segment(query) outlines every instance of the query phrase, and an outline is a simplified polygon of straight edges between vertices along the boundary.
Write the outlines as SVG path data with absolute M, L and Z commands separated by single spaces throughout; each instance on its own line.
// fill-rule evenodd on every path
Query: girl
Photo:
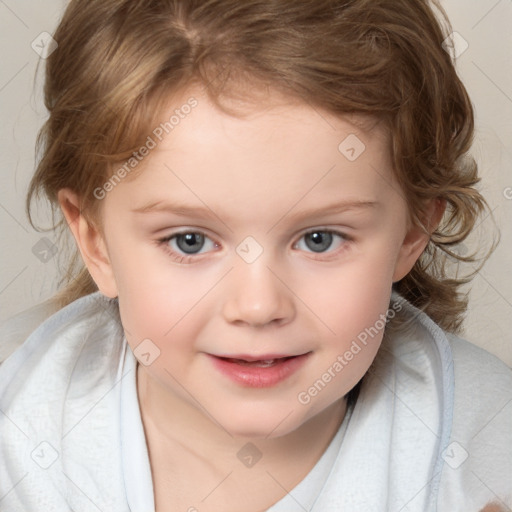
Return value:
M 70 266 L 68 283 L 49 308 L 61 309 L 41 324 L 0 367 L 0 510 L 10 511 L 281 511 L 473 511 L 512 506 L 512 371 L 498 359 L 457 337 L 466 303 L 457 290 L 464 280 L 450 276 L 452 258 L 463 260 L 454 249 L 472 230 L 487 205 L 475 187 L 478 181 L 475 163 L 466 156 L 473 134 L 473 107 L 442 44 L 446 37 L 431 7 L 424 0 L 249 0 L 73 0 L 54 35 L 58 47 L 48 59 L 45 95 L 50 117 L 41 133 L 42 157 L 28 193 L 28 207 L 35 194 L 43 192 L 62 215 L 56 226 L 72 232 L 84 266 Z

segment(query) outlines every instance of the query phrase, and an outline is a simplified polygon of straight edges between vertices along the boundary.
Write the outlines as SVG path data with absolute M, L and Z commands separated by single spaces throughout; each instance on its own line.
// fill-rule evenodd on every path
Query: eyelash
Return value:
M 192 234 L 199 234 L 210 240 L 218 247 L 219 245 L 208 237 L 206 234 L 200 231 L 188 230 L 187 231 L 177 232 L 157 240 L 157 245 L 162 246 L 165 252 L 171 256 L 174 261 L 185 264 L 190 263 L 197 259 L 202 254 L 191 254 L 193 255 L 180 254 L 169 247 L 168 242 L 181 235 Z M 341 237 L 341 247 L 334 251 L 333 254 L 337 254 L 345 250 L 348 243 L 352 242 L 353 239 L 344 233 L 336 230 L 319 228 L 308 231 L 302 234 L 294 246 L 295 247 L 299 242 L 303 238 L 314 233 L 326 233 Z M 316 254 L 320 255 L 325 254 L 331 254 L 331 252 L 321 253 L 316 253 L 312 251 L 308 254 Z M 312 258 L 318 260 L 326 260 L 326 258 Z

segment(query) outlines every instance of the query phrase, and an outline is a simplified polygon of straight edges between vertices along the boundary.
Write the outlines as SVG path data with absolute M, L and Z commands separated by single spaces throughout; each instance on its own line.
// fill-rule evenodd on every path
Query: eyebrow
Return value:
M 194 206 L 181 203 L 173 203 L 162 201 L 155 201 L 132 210 L 133 213 L 143 214 L 148 213 L 168 213 L 184 217 L 198 217 L 210 219 L 213 218 L 221 218 L 212 209 L 207 206 Z M 366 200 L 348 200 L 344 201 L 339 201 L 333 204 L 294 213 L 289 213 L 294 209 L 296 205 L 289 209 L 276 223 L 277 224 L 286 217 L 290 220 L 295 221 L 303 218 L 307 218 L 339 213 L 350 210 L 363 210 L 374 209 L 380 204 L 376 201 Z

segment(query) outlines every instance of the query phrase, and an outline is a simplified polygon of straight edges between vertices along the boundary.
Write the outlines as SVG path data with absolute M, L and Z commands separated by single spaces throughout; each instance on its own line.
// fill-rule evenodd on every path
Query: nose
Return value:
M 269 268 L 267 259 L 260 257 L 257 261 L 249 264 L 243 261 L 237 262 L 234 269 L 230 273 L 223 308 L 223 315 L 227 322 L 235 324 L 252 326 L 283 325 L 292 321 L 296 313 L 296 308 L 292 291 L 287 285 L 285 280 L 274 270 Z

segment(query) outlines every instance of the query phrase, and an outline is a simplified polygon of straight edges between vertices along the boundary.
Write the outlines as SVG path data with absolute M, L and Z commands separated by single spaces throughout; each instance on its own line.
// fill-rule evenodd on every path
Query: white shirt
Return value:
M 411 511 L 477 512 L 490 500 L 512 507 L 512 370 L 497 358 L 470 343 L 445 333 L 426 316 L 405 302 L 404 311 L 412 321 L 408 332 L 386 337 L 364 382 L 356 405 L 349 410 L 337 434 L 311 472 L 289 494 L 271 507 L 268 512 Z M 137 362 L 123 335 L 116 303 L 96 292 L 69 305 L 42 323 L 0 367 L 0 512 L 70 511 L 155 512 L 151 471 L 136 389 Z M 191 505 L 201 512 L 200 503 Z

